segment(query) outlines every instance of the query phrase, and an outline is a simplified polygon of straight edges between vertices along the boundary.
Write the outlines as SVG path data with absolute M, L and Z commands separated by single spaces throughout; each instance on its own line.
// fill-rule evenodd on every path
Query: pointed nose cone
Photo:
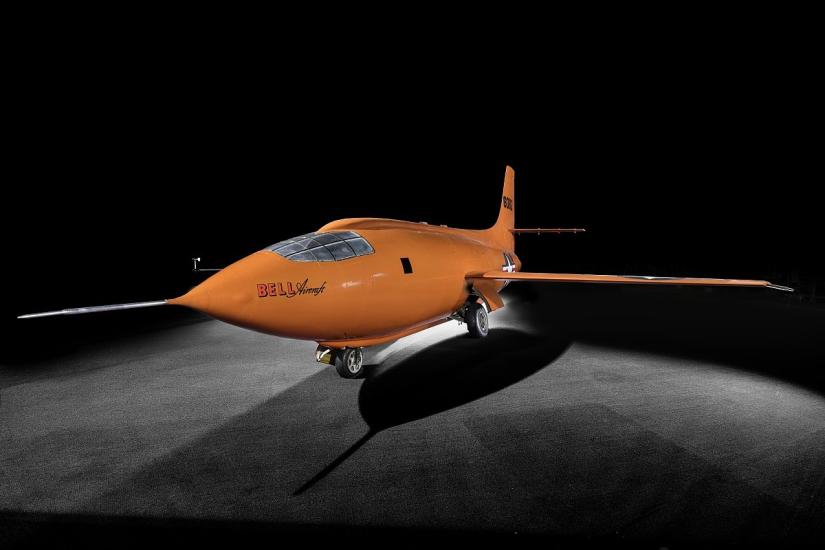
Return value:
M 279 269 L 279 256 L 267 252 L 257 252 L 229 266 L 210 277 L 184 295 L 167 302 L 171 304 L 185 306 L 200 311 L 218 319 L 241 326 L 252 327 L 254 323 L 253 301 L 256 297 L 256 282 L 271 279 Z
M 205 281 L 193 288 L 187 293 L 180 297 L 169 300 L 169 304 L 185 306 L 205 313 L 209 313 L 209 307 L 211 300 L 212 290 L 221 287 L 213 279 L 217 278 L 218 274 L 210 277 Z

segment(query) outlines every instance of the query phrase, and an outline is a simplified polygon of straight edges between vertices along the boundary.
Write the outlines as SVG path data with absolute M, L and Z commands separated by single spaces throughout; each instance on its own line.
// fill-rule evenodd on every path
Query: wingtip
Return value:
M 768 288 L 785 292 L 795 292 L 795 290 L 791 287 L 784 286 L 771 283 L 769 283 L 765 286 Z

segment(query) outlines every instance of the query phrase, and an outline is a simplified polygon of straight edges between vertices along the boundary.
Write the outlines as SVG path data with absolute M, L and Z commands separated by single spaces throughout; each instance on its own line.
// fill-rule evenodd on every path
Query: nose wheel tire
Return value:
M 483 305 L 478 303 L 473 303 L 468 306 L 465 313 L 465 322 L 470 336 L 477 338 L 485 337 L 489 331 L 488 315 Z
M 363 353 L 361 348 L 347 348 L 337 355 L 335 362 L 335 368 L 339 375 L 344 378 L 358 378 L 362 376 L 364 371 L 363 364 Z

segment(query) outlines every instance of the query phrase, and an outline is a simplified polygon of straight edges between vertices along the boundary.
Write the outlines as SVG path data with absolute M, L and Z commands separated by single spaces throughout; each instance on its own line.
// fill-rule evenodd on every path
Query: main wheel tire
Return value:
M 488 317 L 485 307 L 479 303 L 473 303 L 468 306 L 465 313 L 465 320 L 469 334 L 473 337 L 480 338 L 487 336 L 489 330 Z
M 353 379 L 361 377 L 364 373 L 363 362 L 363 353 L 361 348 L 346 348 L 344 351 L 337 354 L 335 362 L 335 366 L 336 370 L 341 377 Z

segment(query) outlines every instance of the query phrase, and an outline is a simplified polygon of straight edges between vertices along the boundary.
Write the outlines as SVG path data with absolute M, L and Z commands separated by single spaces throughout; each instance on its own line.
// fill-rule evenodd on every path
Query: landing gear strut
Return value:
M 465 310 L 464 315 L 464 320 L 466 323 L 469 334 L 475 338 L 481 338 L 487 336 L 489 330 L 488 317 L 486 309 L 481 303 L 476 302 L 468 305 Z

